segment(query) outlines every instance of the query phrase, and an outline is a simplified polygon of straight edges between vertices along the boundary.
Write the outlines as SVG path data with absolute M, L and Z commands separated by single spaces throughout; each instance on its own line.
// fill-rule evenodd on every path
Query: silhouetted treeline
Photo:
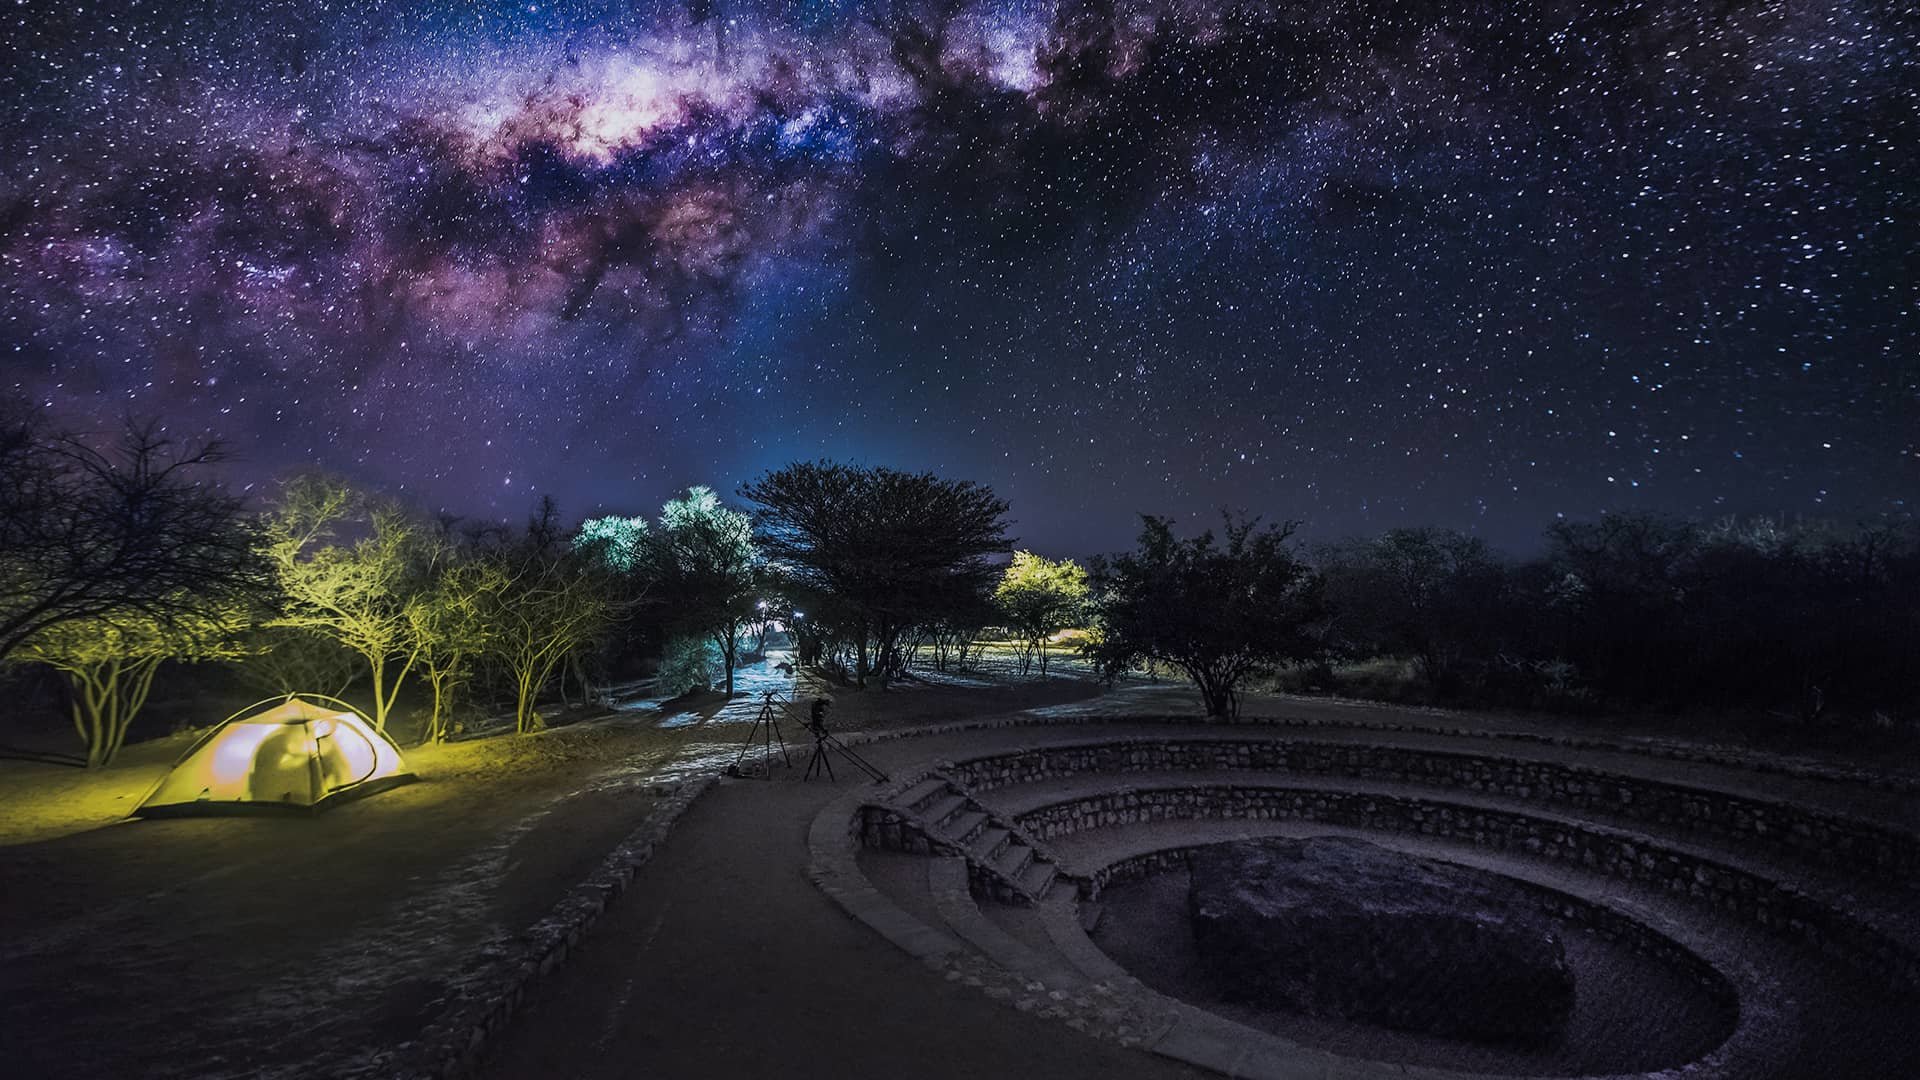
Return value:
M 1835 716 L 1884 724 L 1913 715 L 1920 702 L 1920 533 L 1911 522 L 1851 526 L 1759 518 L 1700 523 L 1642 515 L 1605 515 L 1596 521 L 1555 523 L 1543 556 L 1521 562 L 1501 557 L 1477 539 L 1446 530 L 1410 529 L 1320 546 L 1312 554 L 1325 579 L 1330 616 L 1319 682 L 1338 684 L 1346 666 L 1388 656 L 1408 660 L 1429 699 L 1545 707 L 1746 709 L 1776 711 L 1808 722 Z

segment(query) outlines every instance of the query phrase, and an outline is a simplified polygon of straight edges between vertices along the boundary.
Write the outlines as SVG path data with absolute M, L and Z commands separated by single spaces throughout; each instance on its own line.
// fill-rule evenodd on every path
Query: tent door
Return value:
M 370 778 L 377 767 L 377 755 L 374 747 L 364 734 L 348 724 L 337 722 L 329 725 L 330 730 L 316 738 L 317 754 L 320 765 L 322 794 L 329 793 Z

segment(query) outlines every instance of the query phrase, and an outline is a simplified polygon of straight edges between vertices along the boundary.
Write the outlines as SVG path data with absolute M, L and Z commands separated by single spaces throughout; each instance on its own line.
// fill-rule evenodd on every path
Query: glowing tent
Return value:
M 143 816 L 219 813 L 265 808 L 319 809 L 336 800 L 367 794 L 410 780 L 397 746 L 354 711 L 293 697 L 273 707 L 242 717 L 237 715 L 212 729 L 189 749 L 133 813 Z

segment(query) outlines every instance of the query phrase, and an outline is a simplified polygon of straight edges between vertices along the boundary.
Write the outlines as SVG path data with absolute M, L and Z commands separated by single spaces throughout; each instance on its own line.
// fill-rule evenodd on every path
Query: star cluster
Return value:
M 6 13 L 0 136 L 0 376 L 79 423 L 156 414 L 181 433 L 227 438 L 252 483 L 307 463 L 343 470 L 456 512 L 498 516 L 549 490 L 576 510 L 642 507 L 691 482 L 726 488 L 793 457 L 840 456 L 981 478 L 1012 499 L 1026 543 L 1078 553 L 1116 545 L 1136 510 L 1197 515 L 1227 504 L 1306 520 L 1321 534 L 1434 522 L 1525 545 L 1552 516 L 1636 508 L 1699 515 L 1758 510 L 1848 515 L 1907 511 L 1920 474 L 1920 334 L 1916 334 L 1916 46 L 1911 12 L 1866 2 L 1223 3 L 1216 0 L 805 0 L 523 3 L 124 0 L 53 8 L 31 0 Z

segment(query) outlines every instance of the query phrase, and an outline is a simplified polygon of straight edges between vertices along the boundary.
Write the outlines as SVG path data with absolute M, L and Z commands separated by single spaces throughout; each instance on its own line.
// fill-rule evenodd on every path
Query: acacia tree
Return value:
M 1333 603 L 1339 608 L 1339 636 L 1350 653 L 1412 656 L 1433 692 L 1450 690 L 1469 673 L 1486 671 L 1500 650 L 1500 636 L 1521 621 L 1510 608 L 1510 572 L 1483 540 L 1443 528 L 1392 529 L 1377 537 L 1321 547 L 1316 559 Z
M 166 660 L 198 661 L 235 658 L 246 654 L 238 633 L 239 617 L 208 615 L 160 619 L 136 615 L 69 620 L 48 627 L 22 646 L 17 656 L 46 664 L 61 672 L 70 682 L 72 720 L 87 751 L 87 767 L 109 765 L 125 743 L 127 732 L 147 700 L 155 674 Z
M 422 641 L 415 631 L 416 613 L 439 548 L 423 524 L 394 504 L 372 499 L 333 479 L 311 476 L 289 482 L 277 507 L 266 518 L 263 552 L 282 593 L 282 610 L 268 625 L 307 631 L 326 637 L 359 656 L 368 667 L 375 727 L 383 732 L 401 686 L 421 655 Z
M 219 443 L 181 448 L 153 426 L 129 421 L 117 443 L 103 452 L 76 436 L 51 433 L 38 413 L 19 402 L 0 402 L 0 663 L 26 643 L 64 622 L 109 618 L 166 625 L 191 622 L 208 608 L 254 592 L 261 584 L 253 537 L 239 500 L 200 478 L 223 457 Z
M 788 595 L 806 607 L 809 634 L 818 642 L 844 643 L 852 656 L 852 673 L 860 686 L 873 674 L 884 682 L 900 673 L 904 660 L 900 647 L 903 633 L 936 619 L 959 598 L 979 595 L 994 573 L 985 556 L 1009 550 L 1004 517 L 1008 506 L 983 485 L 878 467 L 866 468 L 824 461 L 788 465 L 740 489 L 757 507 L 754 517 L 764 553 L 783 578 Z
M 1259 519 L 1228 516 L 1224 523 L 1222 544 L 1210 530 L 1184 540 L 1175 537 L 1169 520 L 1146 515 L 1135 552 L 1093 560 L 1090 574 L 1097 633 L 1082 649 L 1110 680 L 1149 659 L 1181 668 L 1199 688 L 1209 717 L 1236 718 L 1239 710 L 1238 686 L 1251 674 L 1315 657 L 1320 645 L 1310 628 L 1324 617 L 1320 580 L 1289 544 L 1294 525 L 1259 527 Z
M 418 601 L 407 608 L 410 628 L 418 650 L 420 671 L 433 696 L 422 735 L 426 741 L 443 742 L 450 736 L 453 698 L 468 677 L 473 660 L 491 649 L 495 616 L 512 584 L 503 566 L 497 562 L 473 557 L 445 560 Z
M 574 551 L 598 560 L 607 571 L 620 574 L 633 574 L 642 570 L 648 555 L 649 522 L 642 516 L 610 515 L 589 519 L 581 524 L 572 541 Z
M 506 673 L 515 694 L 516 731 L 524 735 L 545 726 L 535 709 L 539 694 L 563 663 L 600 640 L 631 602 L 616 579 L 624 575 L 609 554 L 618 550 L 578 531 L 568 540 L 551 497 L 543 497 L 523 536 L 515 542 L 499 545 L 485 554 L 499 580 L 484 590 L 480 621 L 485 625 L 486 655 Z M 638 531 L 622 529 L 620 535 L 639 535 Z
M 246 635 L 244 649 L 230 666 L 239 680 L 268 694 L 289 695 L 304 692 L 316 692 L 334 697 L 344 696 L 361 674 L 362 663 L 359 658 L 330 638 L 301 629 L 263 626 Z
M 539 692 L 566 658 L 598 639 L 615 619 L 619 603 L 602 579 L 576 558 L 542 551 L 524 551 L 501 566 L 505 586 L 492 593 L 486 611 L 490 655 L 505 669 L 514 688 L 516 704 L 516 732 L 526 734 L 545 726 L 534 709 Z
M 681 497 L 664 504 L 658 528 L 649 535 L 653 580 L 672 616 L 672 621 L 684 629 L 710 638 L 720 653 L 725 667 L 725 694 L 734 692 L 734 673 L 743 634 L 759 615 L 758 600 L 763 560 L 754 541 L 752 517 L 721 505 L 717 494 L 705 487 L 692 487 Z
M 1048 666 L 1048 638 L 1074 625 L 1083 615 L 1088 589 L 1086 570 L 1070 559 L 1050 560 L 1027 551 L 1017 551 L 994 591 L 993 599 L 1009 630 L 1022 642 L 1021 671 L 1027 674 L 1037 654 L 1043 674 Z

